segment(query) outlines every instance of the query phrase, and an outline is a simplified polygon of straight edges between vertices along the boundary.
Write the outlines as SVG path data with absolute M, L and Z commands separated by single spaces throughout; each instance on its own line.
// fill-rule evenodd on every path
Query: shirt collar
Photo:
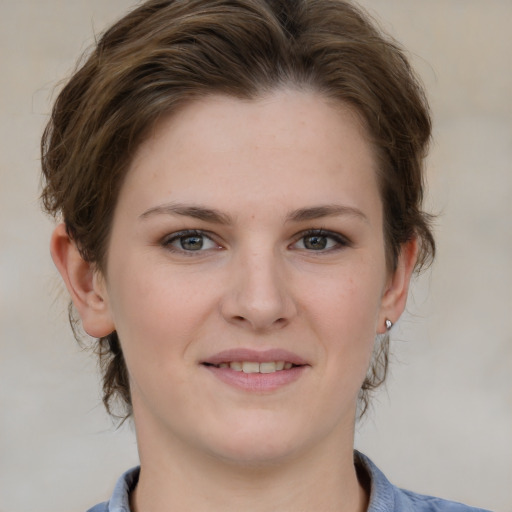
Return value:
M 127 470 L 119 479 L 116 484 L 111 498 L 108 504 L 107 512 L 130 512 L 130 493 L 134 490 L 139 478 L 140 470 L 140 466 Z
M 372 462 L 368 457 L 357 451 L 354 451 L 354 461 L 359 474 L 365 480 L 369 481 L 369 489 L 370 495 L 369 506 L 367 512 L 380 512 L 395 511 L 395 506 L 394 487 L 385 476 Z M 112 496 L 108 503 L 108 507 L 105 512 L 130 512 L 130 495 L 137 484 L 140 472 L 140 467 L 134 467 L 123 474 L 116 483 Z
M 359 474 L 362 474 L 362 478 L 369 480 L 369 491 L 370 497 L 367 512 L 380 512 L 395 511 L 395 488 L 386 477 L 375 465 L 368 457 L 358 451 L 354 451 L 354 462 Z

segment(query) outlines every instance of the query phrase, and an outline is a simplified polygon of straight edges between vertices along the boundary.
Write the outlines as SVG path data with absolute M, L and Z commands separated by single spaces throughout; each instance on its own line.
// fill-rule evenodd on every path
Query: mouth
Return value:
M 294 382 L 302 376 L 311 365 L 299 356 L 286 350 L 274 349 L 263 351 L 257 351 L 250 349 L 233 349 L 221 352 L 201 362 L 202 366 L 209 371 L 211 375 L 229 385 L 242 390 L 252 392 L 273 392 Z
M 217 368 L 228 368 L 234 371 L 249 374 L 257 373 L 268 374 L 292 369 L 294 367 L 300 366 L 287 361 L 269 361 L 265 362 L 249 361 L 234 361 L 226 362 L 228 361 L 217 364 L 203 363 L 207 366 L 213 366 Z

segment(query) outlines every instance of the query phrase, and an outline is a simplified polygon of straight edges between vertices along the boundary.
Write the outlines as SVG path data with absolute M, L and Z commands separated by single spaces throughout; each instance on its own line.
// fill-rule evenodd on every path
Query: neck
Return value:
M 131 507 L 133 512 L 166 512 L 170 510 L 190 511 L 201 510 L 229 512 L 234 511 L 261 512 L 271 510 L 298 510 L 305 512 L 323 510 L 335 510 L 339 512 L 364 512 L 369 501 L 366 493 L 358 481 L 353 461 L 353 432 L 349 443 L 345 442 L 328 442 L 324 446 L 302 451 L 278 460 L 254 463 L 241 463 L 223 459 L 217 456 L 203 453 L 174 441 L 169 443 L 163 451 L 160 436 L 150 435 L 146 425 L 138 425 L 136 421 L 141 467 L 139 482 L 132 496 Z

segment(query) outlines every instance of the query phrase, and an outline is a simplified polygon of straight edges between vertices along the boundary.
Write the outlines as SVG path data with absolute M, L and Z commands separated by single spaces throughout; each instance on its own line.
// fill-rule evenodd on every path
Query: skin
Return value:
M 390 272 L 386 265 L 381 201 L 376 179 L 376 160 L 359 118 L 348 107 L 330 102 L 314 92 L 279 90 L 249 102 L 217 95 L 192 103 L 160 123 L 139 149 L 122 186 L 115 211 L 104 276 L 82 259 L 61 224 L 52 237 L 52 254 L 90 336 L 101 337 L 117 329 L 129 371 L 135 421 L 142 471 L 132 503 L 133 510 L 320 510 L 365 511 L 368 497 L 357 481 L 352 456 L 357 396 L 368 367 L 376 334 L 384 332 L 386 317 L 396 322 L 403 310 L 416 255 L 415 240 L 403 246 L 396 271 Z M 269 391 L 239 389 L 221 380 L 202 363 L 220 352 L 233 348 L 289 350 L 307 362 L 296 380 Z M 175 234 L 194 229 L 193 238 Z

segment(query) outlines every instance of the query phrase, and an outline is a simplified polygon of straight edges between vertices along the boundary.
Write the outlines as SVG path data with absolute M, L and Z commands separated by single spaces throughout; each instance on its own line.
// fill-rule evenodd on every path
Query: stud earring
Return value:
M 387 319 L 385 321 L 385 326 L 387 331 L 388 331 L 392 328 L 393 324 L 393 322 L 391 320 Z

